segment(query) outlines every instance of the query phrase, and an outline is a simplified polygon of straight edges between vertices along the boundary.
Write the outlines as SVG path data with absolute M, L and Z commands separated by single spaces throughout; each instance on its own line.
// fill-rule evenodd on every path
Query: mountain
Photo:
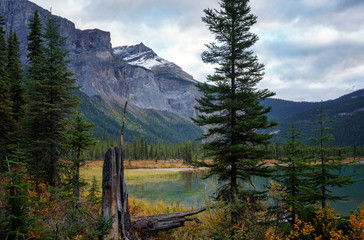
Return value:
M 110 33 L 98 29 L 84 30 L 76 29 L 74 23 L 62 17 L 57 17 L 59 22 L 61 35 L 67 38 L 65 49 L 69 52 L 68 57 L 71 61 L 68 67 L 70 71 L 74 73 L 81 91 L 82 100 L 88 102 L 83 105 L 90 106 L 83 111 L 87 118 L 98 122 L 87 109 L 98 109 L 98 115 L 103 114 L 103 118 L 107 119 L 112 118 L 120 123 L 120 117 L 115 116 L 121 114 L 122 105 L 128 100 L 128 114 L 131 120 L 127 122 L 126 130 L 137 136 L 145 135 L 148 140 L 163 139 L 169 139 L 174 142 L 179 142 L 189 139 L 197 138 L 203 132 L 190 122 L 189 118 L 196 115 L 194 108 L 195 100 L 199 93 L 193 85 L 197 82 L 179 67 L 172 63 L 165 61 L 161 65 L 151 64 L 149 68 L 133 63 L 128 63 L 129 56 L 113 54 L 124 47 L 112 49 Z M 5 30 L 8 35 L 10 29 L 18 34 L 22 56 L 21 61 L 26 64 L 26 50 L 29 19 L 33 17 L 34 10 L 38 10 L 43 23 L 50 12 L 27 0 L 0 0 L 0 13 L 5 17 Z M 151 61 L 160 59 L 156 54 L 142 44 L 125 48 L 129 51 L 129 55 L 136 53 L 146 56 L 146 52 L 152 52 Z M 107 137 L 101 129 L 107 129 L 111 126 L 101 125 L 98 134 Z M 153 118 L 169 119 L 171 121 L 163 121 Z M 182 126 L 175 126 L 178 122 Z
M 112 47 L 109 33 L 98 29 L 78 30 L 73 23 L 63 17 L 58 17 L 61 35 L 68 38 L 65 48 L 69 51 L 68 57 L 71 61 L 68 69 L 76 74 L 77 83 L 81 88 L 78 94 L 82 100 L 81 108 L 87 120 L 96 123 L 95 132 L 101 137 L 118 137 L 121 118 L 122 108 L 128 100 L 128 110 L 125 138 L 130 141 L 133 136 L 143 136 L 149 141 L 167 140 L 171 142 L 182 142 L 187 139 L 191 140 L 200 136 L 202 130 L 195 126 L 189 119 L 197 114 L 193 107 L 196 103 L 195 99 L 201 96 L 196 87 L 196 80 L 177 65 L 160 57 L 151 49 L 142 43 L 131 46 Z M 334 128 L 331 133 L 335 136 L 334 144 L 341 145 L 364 145 L 364 90 L 360 90 L 334 100 L 319 102 L 296 102 L 278 99 L 266 99 L 262 105 L 273 107 L 268 117 L 272 120 L 280 123 L 276 128 L 270 131 L 281 141 L 286 130 L 293 118 L 302 129 L 306 139 L 314 135 L 312 122 L 316 121 L 317 109 L 322 105 L 328 115 L 327 118 L 335 121 L 329 124 Z M 8 34 L 11 29 L 17 33 L 21 42 L 22 62 L 26 64 L 26 50 L 29 19 L 33 16 L 34 10 L 38 10 L 43 21 L 51 13 L 26 0 L 0 0 L 0 13 L 5 17 L 5 30 Z
M 196 103 L 195 98 L 199 98 L 201 94 L 194 85 L 198 82 L 192 78 L 192 76 L 187 73 L 181 68 L 175 64 L 160 57 L 151 49 L 147 47 L 142 43 L 132 46 L 124 46 L 113 48 L 114 55 L 118 58 L 127 62 L 128 64 L 142 68 L 152 72 L 154 81 L 156 82 L 162 98 L 167 100 L 167 106 L 165 110 L 172 112 L 187 118 L 196 117 L 197 112 L 195 111 L 193 107 Z M 144 108 L 143 103 L 138 103 L 140 107 Z
M 173 65 L 175 64 L 171 63 L 160 57 L 151 49 L 146 46 L 142 43 L 140 43 L 140 44 L 132 46 L 122 46 L 113 48 L 114 55 L 121 59 L 122 59 L 128 62 L 129 64 L 137 66 L 143 67 L 150 70 L 154 67 L 161 65 Z
M 328 126 L 333 128 L 330 132 L 334 137 L 333 144 L 341 146 L 348 145 L 364 145 L 364 89 L 362 89 L 333 100 L 318 102 L 296 102 L 277 99 L 266 99 L 263 103 L 263 105 L 272 107 L 272 112 L 268 115 L 270 119 L 280 123 L 273 131 L 280 140 L 283 140 L 283 136 L 293 119 L 296 123 L 296 126 L 303 130 L 305 142 L 309 144 L 308 138 L 316 136 L 313 129 L 318 127 L 311 123 L 317 120 L 317 110 L 322 106 L 327 115 L 326 119 L 334 121 L 328 124 Z

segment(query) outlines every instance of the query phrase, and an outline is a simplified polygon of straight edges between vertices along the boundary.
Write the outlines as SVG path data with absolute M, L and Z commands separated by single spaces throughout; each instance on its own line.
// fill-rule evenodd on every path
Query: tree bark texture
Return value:
M 132 239 L 132 229 L 129 211 L 128 200 L 128 196 L 126 191 L 126 187 L 124 175 L 124 171 L 121 171 L 122 167 L 123 161 L 118 161 L 118 155 L 119 150 L 116 148 L 109 148 L 105 155 L 103 168 L 102 195 L 102 216 L 108 219 L 113 219 L 113 223 L 112 225 L 110 234 L 104 239 L 119 239 L 119 236 L 122 236 L 122 239 Z
M 183 226 L 186 221 L 195 221 L 201 223 L 200 219 L 194 218 L 186 218 L 186 217 L 197 214 L 206 210 L 206 208 L 201 208 L 192 211 L 182 212 L 178 212 L 166 214 L 162 214 L 150 216 L 132 216 L 131 221 L 134 229 L 140 232 L 150 232 L 163 231 Z

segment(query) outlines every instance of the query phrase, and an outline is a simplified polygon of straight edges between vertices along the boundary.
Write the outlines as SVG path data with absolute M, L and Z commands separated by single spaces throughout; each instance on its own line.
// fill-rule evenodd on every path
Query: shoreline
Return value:
M 133 162 L 132 166 L 125 164 L 124 167 L 125 171 L 165 171 L 174 172 L 191 171 L 195 171 L 208 170 L 208 167 L 194 167 L 174 162 L 171 163 L 170 161 L 166 160 L 159 161 L 159 164 L 154 164 L 153 162 L 142 160 L 138 160 Z M 97 167 L 102 168 L 104 162 L 99 160 L 97 161 L 87 161 L 85 168 L 91 167 Z M 264 166 L 274 166 L 274 163 L 279 162 L 275 160 L 266 160 Z M 363 165 L 364 163 L 363 158 L 361 158 L 357 160 L 351 165 Z M 343 160 L 344 163 L 346 163 L 354 160 L 351 158 Z M 283 166 L 286 164 L 278 164 Z
M 166 167 L 162 168 L 161 167 L 157 168 L 126 168 L 123 170 L 128 171 L 166 171 L 177 172 L 190 171 L 194 171 L 207 170 L 210 168 L 206 167 L 179 167 L 169 167 L 171 168 Z M 353 165 L 362 165 L 364 164 L 364 160 L 362 160 L 352 164 Z M 271 167 L 275 165 L 272 163 L 266 163 L 265 165 Z M 278 164 L 281 166 L 285 166 L 287 164 Z
M 150 170 L 159 171 L 170 171 L 174 172 L 189 171 L 193 171 L 206 170 L 209 168 L 205 167 L 193 168 L 183 167 L 179 168 L 177 167 L 174 167 L 170 168 L 136 168 L 124 169 L 124 171 L 152 171 Z

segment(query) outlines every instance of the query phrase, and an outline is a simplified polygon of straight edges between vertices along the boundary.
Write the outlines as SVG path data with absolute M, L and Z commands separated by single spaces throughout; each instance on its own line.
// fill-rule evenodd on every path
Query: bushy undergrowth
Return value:
M 159 239 L 163 240 L 182 239 L 247 239 L 288 240 L 305 239 L 309 240 L 324 239 L 350 240 L 355 239 L 364 239 L 364 205 L 359 206 L 359 211 L 354 212 L 349 218 L 337 214 L 332 208 L 320 208 L 313 206 L 296 216 L 296 224 L 292 226 L 281 220 L 284 219 L 286 199 L 285 189 L 273 183 L 268 192 L 268 199 L 259 199 L 255 202 L 237 200 L 235 204 L 227 204 L 222 201 L 204 201 L 207 210 L 192 217 L 200 219 L 201 224 L 194 221 L 188 222 L 183 227 L 147 236 L 136 233 L 143 239 Z M 83 198 L 79 202 L 75 203 L 66 188 L 47 188 L 43 185 L 39 186 L 39 192 L 29 191 L 29 213 L 33 220 L 25 239 L 81 239 L 86 240 L 101 239 L 108 234 L 112 221 L 100 217 L 101 205 L 100 197 L 101 193 L 98 189 L 95 178 L 89 188 L 82 194 Z M 167 204 L 162 201 L 151 202 L 129 198 L 130 212 L 131 216 L 142 215 L 148 216 L 158 214 L 192 210 L 195 207 L 187 207 L 177 204 Z M 232 212 L 238 213 L 238 221 L 232 224 L 230 218 Z M 1 236 L 6 236 L 6 221 L 0 227 Z
M 33 220 L 29 226 L 27 232 L 17 236 L 12 236 L 8 235 L 7 228 L 8 224 L 6 220 L 2 221 L 0 228 L 0 239 L 10 239 L 91 239 L 100 239 L 108 233 L 112 222 L 100 217 L 101 206 L 99 197 L 93 195 L 85 198 L 77 202 L 71 198 L 69 193 L 65 187 L 57 188 L 46 187 L 45 185 L 40 185 L 37 192 L 31 190 L 28 192 L 29 198 L 28 207 L 29 215 Z M 1 206 L 5 206 L 6 202 L 1 202 Z M 2 212 L 5 216 L 9 213 Z M 6 194 L 3 191 L 2 195 Z
M 158 235 L 148 237 L 147 239 L 159 239 L 163 240 L 182 239 L 222 239 L 270 240 L 322 240 L 326 239 L 339 240 L 349 240 L 364 239 L 364 205 L 359 206 L 359 211 L 356 211 L 348 217 L 342 216 L 329 207 L 325 208 L 321 208 L 317 206 L 312 206 L 304 210 L 305 214 L 301 214 L 302 220 L 297 214 L 295 226 L 291 226 L 284 220 L 285 212 L 285 194 L 284 189 L 274 184 L 270 189 L 268 194 L 269 198 L 254 203 L 241 201 L 233 205 L 228 205 L 221 201 L 216 202 L 206 201 L 207 210 L 194 216 L 199 219 L 203 223 L 189 222 L 183 227 L 159 233 Z M 143 201 L 136 199 L 130 199 L 131 215 L 150 215 L 180 211 L 192 210 L 180 205 L 168 205 L 161 201 L 155 203 Z M 239 215 L 238 220 L 233 226 L 230 221 L 231 211 L 238 212 Z

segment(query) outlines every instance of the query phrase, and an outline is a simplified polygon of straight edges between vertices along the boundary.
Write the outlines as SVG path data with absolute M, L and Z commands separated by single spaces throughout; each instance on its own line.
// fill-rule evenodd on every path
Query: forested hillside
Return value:
M 265 106 L 271 106 L 272 110 L 268 115 L 271 120 L 280 123 L 270 131 L 276 134 L 275 139 L 282 141 L 282 137 L 292 121 L 296 122 L 297 127 L 301 128 L 305 136 L 303 140 L 306 144 L 311 144 L 307 139 L 314 136 L 312 123 L 316 120 L 317 111 L 322 105 L 324 110 L 328 114 L 327 119 L 334 120 L 328 124 L 332 129 L 331 133 L 335 137 L 331 144 L 342 146 L 364 145 L 364 124 L 362 120 L 364 116 L 364 90 L 359 90 L 336 99 L 322 102 L 296 102 L 272 98 L 268 98 L 261 103 Z M 128 110 L 126 125 L 126 141 L 131 142 L 134 135 L 139 138 L 142 136 L 150 142 L 157 143 L 160 138 L 163 141 L 167 140 L 170 143 L 181 143 L 187 140 L 191 141 L 197 139 L 203 131 L 189 121 L 174 114 L 165 111 L 147 110 L 142 110 L 132 107 Z M 99 139 L 118 138 L 122 108 L 117 106 L 114 108 L 119 110 L 117 111 L 110 109 L 107 115 L 104 110 L 106 105 L 100 97 L 89 97 L 81 92 L 77 92 L 82 101 L 80 108 L 88 121 L 95 123 L 94 132 Z
M 282 141 L 282 136 L 286 131 L 292 121 L 296 122 L 298 128 L 302 128 L 303 134 L 305 135 L 304 140 L 314 136 L 313 128 L 312 124 L 315 120 L 317 115 L 317 110 L 322 106 L 327 115 L 327 119 L 334 120 L 327 125 L 333 128 L 331 132 L 335 138 L 332 142 L 332 144 L 341 146 L 350 145 L 364 145 L 364 124 L 362 120 L 364 117 L 364 90 L 359 90 L 343 96 L 334 100 L 319 102 L 296 102 L 277 99 L 268 99 L 263 102 L 263 106 L 271 106 L 272 110 L 268 115 L 271 120 L 279 122 L 279 125 L 275 128 L 276 138 L 281 139 Z M 309 143 L 309 141 L 304 142 Z
M 202 130 L 189 121 L 175 114 L 165 111 L 160 111 L 149 109 L 142 110 L 134 107 L 129 107 L 127 111 L 126 120 L 125 139 L 127 142 L 131 142 L 134 136 L 139 138 L 142 136 L 150 142 L 157 144 L 158 140 L 167 141 L 170 143 L 181 143 L 187 140 L 193 140 L 199 137 L 202 132 Z M 120 133 L 121 118 L 123 110 L 119 105 L 115 104 L 114 108 L 107 109 L 106 105 L 100 97 L 89 97 L 85 94 L 79 91 L 77 93 L 81 100 L 80 109 L 84 114 L 86 120 L 96 124 L 93 130 L 96 136 L 100 139 L 108 139 L 110 138 L 117 139 Z

